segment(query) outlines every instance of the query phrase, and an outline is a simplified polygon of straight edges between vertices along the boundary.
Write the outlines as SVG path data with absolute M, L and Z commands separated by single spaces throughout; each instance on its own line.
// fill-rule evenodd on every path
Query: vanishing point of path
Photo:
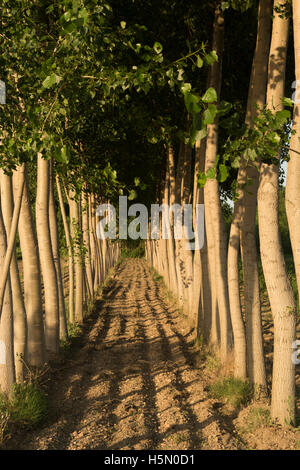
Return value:
M 159 283 L 155 282 L 145 261 L 138 259 L 126 259 L 117 269 L 101 300 L 97 301 L 97 311 L 87 322 L 81 344 L 75 346 L 69 358 L 59 365 L 52 375 L 49 390 L 50 409 L 49 418 L 43 427 L 29 432 L 22 436 L 17 436 L 7 443 L 6 449 L 97 449 L 118 450 L 139 449 L 235 449 L 241 446 L 240 441 L 236 438 L 230 417 L 222 415 L 219 403 L 208 397 L 202 364 L 192 347 L 192 332 L 185 319 L 163 297 Z

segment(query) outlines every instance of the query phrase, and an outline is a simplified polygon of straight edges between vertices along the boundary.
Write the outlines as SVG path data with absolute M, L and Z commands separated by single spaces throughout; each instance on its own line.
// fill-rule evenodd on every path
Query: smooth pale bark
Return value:
M 69 196 L 70 218 L 70 230 L 73 246 L 74 259 L 75 277 L 75 321 L 82 325 L 83 321 L 83 285 L 84 277 L 83 264 L 84 262 L 82 258 L 81 247 L 82 238 L 81 227 L 80 207 L 79 203 L 75 199 L 75 193 L 72 191 Z
M 168 289 L 170 289 L 170 274 L 169 270 L 168 249 L 168 239 L 163 238 L 163 215 L 160 221 L 160 238 L 158 242 L 159 255 L 161 262 L 161 274 Z M 170 177 L 169 172 L 169 163 L 167 155 L 166 164 L 166 171 L 162 194 L 162 206 L 168 205 L 169 201 L 169 181 Z
M 212 237 L 213 241 L 215 268 L 216 297 L 219 317 L 220 333 L 220 357 L 222 362 L 225 362 L 231 349 L 232 343 L 227 278 L 227 245 L 225 226 L 221 206 L 218 183 L 217 179 L 208 179 L 204 188 L 205 216 L 207 223 L 207 235 Z M 224 18 L 220 5 L 215 10 L 215 16 L 212 49 L 216 51 L 218 56 L 218 61 L 214 63 L 210 70 L 208 82 L 210 87 L 212 87 L 216 90 L 218 97 L 220 96 L 222 67 L 222 62 L 224 42 Z M 207 126 L 205 169 L 206 173 L 215 166 L 218 149 L 218 123 L 216 118 L 214 123 Z M 211 262 L 213 263 L 213 257 L 211 254 Z
M 240 237 L 239 226 L 236 219 L 231 223 L 230 234 L 230 240 L 228 248 L 228 285 L 230 308 L 231 318 L 234 340 L 234 374 L 236 378 L 247 379 L 247 354 L 246 337 L 245 324 L 242 315 L 240 295 L 239 268 L 238 270 L 239 252 L 239 245 Z
M 20 182 L 18 190 L 18 194 L 16 197 L 16 204 L 14 208 L 12 220 L 11 221 L 9 237 L 4 262 L 2 268 L 0 282 L 0 309 L 1 311 L 3 301 L 4 293 L 13 255 L 15 248 L 16 235 L 18 226 L 21 206 L 24 187 L 24 166 L 20 172 Z
M 290 309 L 287 304 L 283 310 L 284 305 L 281 305 L 282 309 L 274 318 L 274 334 L 277 330 L 277 335 L 274 340 L 274 360 L 271 414 L 274 418 L 278 418 L 280 422 L 294 422 L 295 418 L 294 399 L 295 394 L 294 371 L 294 365 L 291 360 L 291 347 L 295 337 L 295 307 L 291 300 Z M 300 293 L 300 241 L 299 218 L 300 211 L 299 207 L 300 197 L 299 181 L 300 175 L 300 166 L 299 162 L 300 146 L 299 140 L 300 132 L 300 107 L 297 98 L 294 105 L 293 126 L 294 135 L 292 134 L 290 146 L 290 159 L 288 164 L 286 188 L 286 197 L 285 201 L 296 275 L 298 290 Z M 299 2 L 293 1 L 293 17 L 294 39 L 295 63 L 297 90 L 296 96 L 299 95 L 298 91 L 300 76 L 300 7 Z M 280 352 L 283 356 L 281 365 L 279 361 L 281 357 Z M 287 292 L 284 297 L 287 301 Z
M 71 323 L 75 322 L 74 317 L 74 262 L 72 246 L 69 226 L 66 214 L 63 197 L 60 180 L 58 175 L 56 175 L 56 181 L 57 189 L 59 200 L 60 207 L 64 228 L 65 237 L 68 251 L 68 261 L 69 283 L 69 296 L 68 303 L 69 309 L 68 314 L 68 318 Z
M 184 228 L 182 227 L 181 239 L 175 239 L 176 271 L 177 275 L 179 304 L 186 312 L 190 313 L 191 310 L 193 290 L 192 275 L 192 251 L 187 249 L 188 240 L 187 240 Z M 181 143 L 179 151 L 175 185 L 175 203 L 181 206 L 182 210 L 182 214 L 184 214 L 184 206 L 189 203 L 191 184 L 191 148 L 187 145 Z
M 49 200 L 50 178 L 50 161 L 44 159 L 41 154 L 38 154 L 37 161 L 37 184 L 36 207 L 36 223 L 38 243 L 41 267 L 44 288 L 45 308 L 45 331 L 46 349 L 51 352 L 56 354 L 59 350 L 59 302 L 57 278 L 51 240 L 49 218 Z
M 184 262 L 180 259 L 182 247 L 182 240 L 174 238 L 175 252 L 175 258 L 177 281 L 177 295 L 180 308 L 184 306 Z M 182 197 L 183 172 L 184 170 L 184 145 L 181 141 L 180 145 L 176 172 L 175 187 L 175 203 L 181 205 Z
M 27 321 L 27 360 L 30 365 L 38 367 L 42 366 L 46 359 L 45 342 L 43 319 L 42 292 L 41 285 L 41 273 L 37 239 L 34 225 L 31 205 L 29 191 L 27 165 L 24 163 L 24 175 L 21 168 L 17 168 L 13 176 L 14 192 L 17 192 L 20 185 L 25 181 L 18 228 L 22 258 L 24 285 L 24 297 Z
M 13 309 L 14 337 L 14 350 L 15 358 L 16 378 L 18 382 L 22 382 L 24 377 L 24 365 L 23 361 L 26 357 L 27 331 L 26 315 L 22 289 L 20 279 L 16 253 L 15 242 L 14 244 L 10 267 L 10 271 L 11 283 L 13 287 L 12 291 Z M 5 174 L 1 169 L 0 185 L 1 183 L 1 203 L 4 223 L 7 236 L 10 237 L 12 227 L 14 208 L 14 203 L 12 181 L 12 177 Z M 21 186 L 21 190 L 15 196 L 16 212 L 15 217 L 19 218 L 21 204 L 23 195 L 24 183 Z M 17 228 L 16 226 L 12 236 L 16 237 Z
M 59 239 L 58 231 L 57 214 L 54 190 L 53 160 L 53 158 L 50 163 L 50 173 L 49 196 L 49 219 L 50 227 L 51 243 L 54 260 L 56 271 L 58 292 L 59 310 L 59 335 L 60 339 L 65 340 L 68 338 L 68 334 L 66 313 L 64 293 L 62 273 L 61 266 L 60 254 Z
M 15 382 L 14 348 L 13 318 L 12 307 L 12 298 L 10 276 L 9 271 L 4 292 L 4 297 L 2 307 L 0 313 L 0 390 L 4 395 L 9 395 Z M 6 233 L 1 208 L 0 210 L 0 262 L 3 266 L 7 249 Z
M 93 257 L 94 263 L 94 291 L 96 291 L 101 282 L 101 262 L 97 240 L 96 229 L 96 223 L 97 225 L 96 216 L 96 208 L 95 197 L 93 194 L 90 196 L 91 214 L 91 233 L 92 237 L 91 244 L 91 252 Z
M 182 253 L 185 266 L 185 271 L 184 284 L 185 288 L 184 292 L 184 296 L 190 318 L 192 319 L 192 323 L 194 318 L 192 314 L 193 296 L 193 252 L 190 248 L 189 238 L 192 234 L 188 234 L 185 228 L 183 233 L 182 248 Z M 182 193 L 182 197 L 181 202 L 183 210 L 184 210 L 185 205 L 190 204 L 191 200 L 191 176 L 192 154 L 191 148 L 189 145 L 185 145 L 184 150 L 184 165 L 183 172 Z M 185 225 L 187 221 L 185 219 Z M 192 223 L 192 219 L 190 222 Z
M 216 294 L 210 279 L 208 257 L 208 249 L 206 229 L 204 222 L 204 243 L 202 248 L 194 252 L 193 271 L 194 297 L 194 304 L 195 316 L 198 320 L 198 337 L 200 334 L 204 344 L 208 344 L 213 337 L 216 342 L 217 334 L 216 323 L 214 326 L 214 331 L 211 338 L 212 320 L 212 316 L 216 319 L 216 300 L 214 305 L 215 306 L 214 315 L 212 313 L 212 292 L 214 292 L 214 299 L 216 299 Z M 193 195 L 193 209 L 194 229 L 196 232 L 196 204 L 204 204 L 204 188 L 200 188 L 197 181 L 199 173 L 203 173 L 205 169 L 206 139 L 202 139 L 200 142 L 196 142 L 195 151 L 194 189 Z M 213 244 L 210 251 L 213 256 Z M 212 280 L 214 285 L 214 276 L 212 273 Z M 213 237 L 210 237 L 211 242 Z
M 238 175 L 238 199 L 235 204 L 233 220 L 233 224 L 238 226 L 240 233 L 240 245 L 243 268 L 244 300 L 246 327 L 247 364 L 247 374 L 251 381 L 264 389 L 266 382 L 261 317 L 258 264 L 257 263 L 257 252 L 255 232 L 256 228 L 256 207 L 259 172 L 253 165 L 248 165 L 242 160 Z M 272 9 L 272 0 L 261 0 L 259 4 L 258 15 L 257 42 L 252 67 L 248 97 L 246 122 L 250 127 L 257 112 L 255 104 L 262 108 L 265 104 L 268 69 L 269 46 L 270 42 Z M 229 242 L 231 260 L 230 275 L 237 280 L 238 272 L 238 244 L 236 243 L 237 227 L 233 227 L 231 233 L 232 237 Z M 237 290 L 232 311 L 234 316 L 238 316 L 238 305 Z M 243 342 L 242 331 L 240 327 L 238 334 L 236 331 L 236 338 L 240 337 Z M 247 190 L 248 180 L 251 180 L 251 188 Z M 238 348 L 244 349 L 241 343 Z M 246 190 L 242 190 L 245 185 Z
M 197 224 L 196 215 L 196 208 L 198 204 L 204 204 L 204 190 L 198 186 L 198 174 L 204 172 L 206 145 L 206 139 L 202 139 L 200 142 L 196 142 L 195 149 L 194 185 L 193 196 L 193 226 L 195 234 L 195 247 L 196 247 L 193 258 L 193 291 L 192 314 L 195 322 L 196 336 L 201 336 L 202 340 L 204 340 L 204 318 L 205 314 L 211 314 L 207 312 L 207 305 L 204 306 L 204 298 L 206 294 L 203 289 L 203 275 L 208 276 L 208 271 L 204 272 L 203 257 L 202 249 L 206 250 L 206 240 L 204 240 L 204 245 L 200 250 L 198 246 L 199 238 Z M 209 288 L 206 284 L 205 288 Z
M 293 17 L 294 39 L 294 44 L 296 71 L 296 77 L 297 85 L 293 116 L 293 128 L 294 134 L 291 135 L 290 150 L 287 174 L 285 202 L 289 228 L 295 268 L 297 281 L 298 292 L 300 292 L 300 226 L 299 222 L 300 210 L 300 189 L 299 185 L 300 177 L 300 108 L 299 96 L 300 76 L 300 5 L 298 1 L 293 1 Z
M 85 193 L 82 197 L 82 222 L 83 240 L 86 252 L 85 257 L 85 269 L 88 288 L 91 296 L 93 296 L 93 278 L 91 262 L 91 250 L 90 246 L 89 227 L 89 223 L 88 216 L 89 218 L 88 199 Z
M 177 294 L 177 281 L 176 264 L 175 257 L 174 234 L 174 218 L 172 212 L 170 215 L 170 236 L 167 241 L 167 246 L 169 266 L 170 290 L 175 294 Z M 168 148 L 168 164 L 169 184 L 169 188 L 168 195 L 169 199 L 168 201 L 169 207 L 172 207 L 175 202 L 175 186 L 176 182 L 175 177 L 175 170 L 174 153 L 173 149 L 170 145 Z
M 242 199 L 242 212 L 240 228 L 240 239 L 243 268 L 244 292 L 244 298 L 246 325 L 247 355 L 247 365 L 249 378 L 255 384 L 262 387 L 266 387 L 266 378 L 263 343 L 261 316 L 259 272 L 258 273 L 256 238 L 255 232 L 256 228 L 257 199 L 258 179 L 259 174 L 256 168 L 249 166 L 245 168 L 242 165 L 239 181 L 241 185 L 246 184 L 251 178 L 251 190 L 243 192 Z M 265 105 L 268 62 L 271 27 L 272 7 L 272 0 L 261 0 L 259 5 L 258 22 L 257 44 L 253 63 L 251 83 L 252 87 L 249 94 L 248 111 L 246 121 L 250 126 L 256 113 L 254 106 L 255 102 L 261 107 Z
M 92 218 L 92 201 L 90 193 L 88 196 L 88 217 L 89 231 L 88 229 L 89 237 L 89 241 L 91 261 L 92 274 L 93 288 L 94 290 L 94 288 L 96 265 L 94 239 L 93 227 Z

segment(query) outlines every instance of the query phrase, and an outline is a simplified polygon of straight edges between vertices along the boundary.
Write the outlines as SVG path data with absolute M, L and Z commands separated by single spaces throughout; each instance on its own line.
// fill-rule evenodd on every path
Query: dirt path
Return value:
M 57 369 L 49 388 L 50 418 L 44 427 L 8 442 L 7 448 L 22 449 L 223 449 L 243 448 L 242 444 L 236 436 L 230 420 L 220 412 L 219 404 L 208 397 L 200 364 L 195 366 L 195 357 L 191 343 L 192 333 L 182 317 L 166 303 L 162 296 L 159 285 L 154 280 L 148 267 L 144 261 L 136 259 L 128 259 L 117 268 L 109 290 L 99 302 L 96 319 L 90 319 L 91 324 L 82 340 L 82 345 L 75 350 L 74 356 Z

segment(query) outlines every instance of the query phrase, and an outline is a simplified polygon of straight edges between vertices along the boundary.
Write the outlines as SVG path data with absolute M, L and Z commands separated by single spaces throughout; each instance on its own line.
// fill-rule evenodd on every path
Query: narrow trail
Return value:
M 6 443 L 6 449 L 161 449 L 233 449 L 242 448 L 242 444 L 235 435 L 231 417 L 222 414 L 218 403 L 208 397 L 201 364 L 196 364 L 192 343 L 192 331 L 182 316 L 165 301 L 158 283 L 154 281 L 149 268 L 143 260 L 127 259 L 117 269 L 109 287 L 97 306 L 97 317 L 89 319 L 90 324 L 73 356 L 57 369 L 49 385 L 50 415 L 44 427 L 26 433 L 21 439 L 17 436 Z

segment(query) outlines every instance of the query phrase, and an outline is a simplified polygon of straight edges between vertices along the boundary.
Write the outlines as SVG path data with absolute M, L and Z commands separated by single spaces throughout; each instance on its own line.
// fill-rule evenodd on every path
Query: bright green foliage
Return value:
M 57 171 L 63 175 L 67 185 L 79 192 L 84 188 L 114 200 L 125 187 L 120 182 L 120 146 L 125 156 L 130 133 L 134 132 L 134 139 L 143 145 L 147 142 L 157 146 L 157 154 L 161 153 L 163 146 L 171 140 L 186 137 L 181 125 L 185 119 L 176 117 L 166 109 L 166 103 L 174 103 L 175 108 L 180 102 L 180 89 L 191 114 L 196 115 L 191 132 L 191 144 L 203 137 L 207 123 L 212 122 L 216 115 L 214 90 L 209 90 L 202 98 L 192 91 L 192 85 L 185 80 L 191 71 L 208 68 L 217 58 L 215 51 L 208 51 L 204 42 L 195 42 L 195 48 L 174 58 L 174 51 L 165 50 L 165 45 L 150 34 L 146 26 L 128 21 L 126 17 L 118 19 L 118 10 L 103 0 L 85 0 L 41 1 L 34 3 L 27 0 L 6 0 L 1 11 L 2 31 L 0 67 L 6 71 L 2 78 L 7 84 L 7 105 L 0 108 L 1 167 L 10 170 L 22 160 L 35 161 L 38 151 L 46 158 L 55 157 Z M 130 198 L 136 197 L 137 189 L 128 187 Z M 139 187 L 139 191 L 145 189 L 144 181 Z
M 266 107 L 260 110 L 258 116 L 254 118 L 252 127 L 244 124 L 240 127 L 237 136 L 228 137 L 223 149 L 222 158 L 219 157 L 215 167 L 215 174 L 213 175 L 211 170 L 206 174 L 202 174 L 198 176 L 198 185 L 203 186 L 208 178 L 212 178 L 217 176 L 218 181 L 223 182 L 229 177 L 231 168 L 238 169 L 243 161 L 246 166 L 251 165 L 257 167 L 257 162 L 263 162 L 269 164 L 279 164 L 278 156 L 282 147 L 287 147 L 289 142 L 289 135 L 286 129 L 291 120 L 291 111 L 287 109 L 274 112 Z M 235 113 L 231 116 L 232 122 L 230 123 L 236 127 Z M 284 101 L 287 105 L 289 102 L 286 98 Z M 248 184 L 252 183 L 249 180 Z

